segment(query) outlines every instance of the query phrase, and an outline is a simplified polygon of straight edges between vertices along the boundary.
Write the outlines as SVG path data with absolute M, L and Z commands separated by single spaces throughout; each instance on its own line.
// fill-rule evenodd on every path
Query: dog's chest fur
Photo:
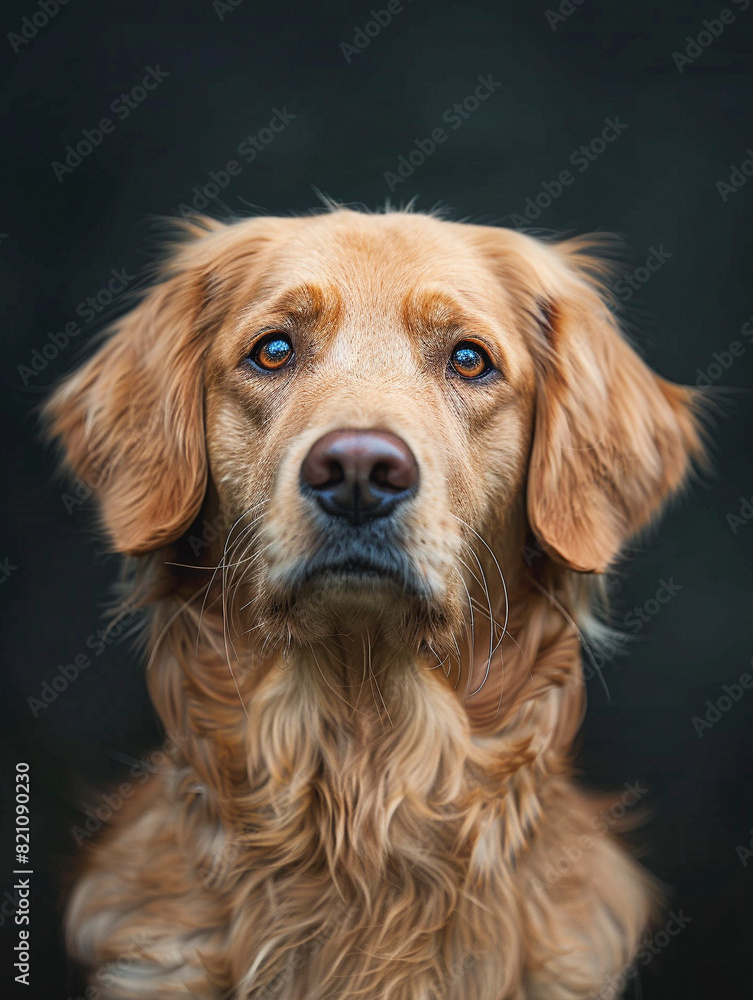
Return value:
M 379 671 L 379 691 L 356 683 L 335 685 L 327 664 L 300 659 L 278 664 L 256 683 L 245 714 L 225 661 L 166 655 L 149 683 L 169 733 L 190 731 L 168 766 L 120 816 L 77 887 L 69 908 L 70 946 L 75 956 L 93 968 L 107 998 L 143 998 L 146 983 L 154 999 L 187 993 L 208 1000 L 351 1000 L 519 1000 L 541 996 L 574 1000 L 591 995 L 613 967 L 618 967 L 647 913 L 646 892 L 631 861 L 605 838 L 588 833 L 592 847 L 559 885 L 544 885 L 543 863 L 590 829 L 584 803 L 562 777 L 560 749 L 542 737 L 548 718 L 562 718 L 566 687 L 546 683 L 535 698 L 523 702 L 507 738 L 475 739 L 455 694 L 437 673 L 409 660 Z
M 261 982 L 281 996 L 309 996 L 315 982 L 326 996 L 408 997 L 470 995 L 468 977 L 484 980 L 491 961 L 499 995 L 499 951 L 516 956 L 515 928 L 489 918 L 490 907 L 514 911 L 514 891 L 502 862 L 505 787 L 485 772 L 455 697 L 413 664 L 393 665 L 377 690 L 358 684 L 337 688 L 313 662 L 301 662 L 270 676 L 251 703 L 246 739 L 248 792 L 235 797 L 236 861 L 231 879 L 238 879 L 232 926 L 234 977 L 250 986 Z

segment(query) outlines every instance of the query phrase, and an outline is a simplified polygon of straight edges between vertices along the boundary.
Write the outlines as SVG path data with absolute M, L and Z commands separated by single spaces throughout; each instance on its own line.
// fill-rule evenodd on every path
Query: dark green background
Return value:
M 138 756 L 159 739 L 138 664 L 125 643 L 96 655 L 86 640 L 100 628 L 105 592 L 117 569 L 96 538 L 89 502 L 68 513 L 32 413 L 51 383 L 77 364 L 110 309 L 25 385 L 19 366 L 76 316 L 77 305 L 106 286 L 113 268 L 137 275 L 158 250 L 153 217 L 172 214 L 231 159 L 243 166 L 212 210 L 216 212 L 304 212 L 317 204 L 316 188 L 348 203 L 382 206 L 389 192 L 384 175 L 438 126 L 446 109 L 473 91 L 479 73 L 502 84 L 394 191 L 393 201 L 416 199 L 419 210 L 445 204 L 453 217 L 505 224 L 564 169 L 576 178 L 534 223 L 548 232 L 618 232 L 626 242 L 618 271 L 633 271 L 656 247 L 672 255 L 621 308 L 625 324 L 655 369 L 671 379 L 692 383 L 736 339 L 747 348 L 713 383 L 727 388 L 751 385 L 753 342 L 740 331 L 753 317 L 750 259 L 753 179 L 724 200 L 717 187 L 753 146 L 752 10 L 729 3 L 736 20 L 681 73 L 672 59 L 723 7 L 718 3 L 583 3 L 553 29 L 546 16 L 553 3 L 409 3 L 349 64 L 339 48 L 370 20 L 370 4 L 242 4 L 221 19 L 209 0 L 171 3 L 72 0 L 15 54 L 6 37 L 39 7 L 30 2 L 5 4 L 0 15 L 0 53 L 6 81 L 0 205 L 0 268 L 4 305 L 3 434 L 9 465 L 0 557 L 16 567 L 0 585 L 4 662 L 2 737 L 10 760 L 30 761 L 33 787 L 33 984 L 27 991 L 12 983 L 9 920 L 2 931 L 0 977 L 13 995 L 66 1000 L 82 990 L 62 955 L 57 904 L 59 873 L 71 869 L 71 826 L 82 818 L 75 804 L 82 790 L 128 774 L 114 754 Z M 753 860 L 744 867 L 735 848 L 749 845 L 753 823 L 750 733 L 753 697 L 750 691 L 699 738 L 691 720 L 752 666 L 750 563 L 753 522 L 731 528 L 727 519 L 753 491 L 751 404 L 747 392 L 727 392 L 713 430 L 715 471 L 697 483 L 619 573 L 614 584 L 615 623 L 652 598 L 664 578 L 682 588 L 603 669 L 610 696 L 592 679 L 580 760 L 588 784 L 610 788 L 635 779 L 649 786 L 652 816 L 635 836 L 649 868 L 666 884 L 671 906 L 692 920 L 644 969 L 632 995 L 650 998 L 742 997 L 750 994 Z M 65 662 L 89 651 L 93 666 L 34 719 L 27 703 Z M 117 127 L 60 183 L 50 165 L 107 115 Z M 151 64 L 170 74 L 125 120 L 116 120 L 109 105 L 138 82 Z M 617 116 L 629 126 L 584 172 L 572 166 L 570 154 L 599 135 L 605 118 Z M 266 125 L 277 107 L 297 116 L 250 164 L 237 155 L 237 145 Z M 0 855 L 0 895 L 10 888 L 12 861 L 8 824 Z M 4 818 L 10 818 L 10 764 L 0 782 Z

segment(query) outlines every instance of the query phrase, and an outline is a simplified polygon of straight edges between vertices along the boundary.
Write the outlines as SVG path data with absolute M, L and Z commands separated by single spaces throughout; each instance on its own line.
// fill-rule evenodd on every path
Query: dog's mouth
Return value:
M 292 572 L 287 575 L 287 586 L 292 592 L 311 591 L 320 588 L 336 586 L 365 591 L 392 587 L 411 597 L 427 602 L 431 596 L 429 584 L 418 572 L 402 541 L 387 531 L 376 521 L 342 529 L 334 536 L 323 536 L 312 555 L 300 561 Z

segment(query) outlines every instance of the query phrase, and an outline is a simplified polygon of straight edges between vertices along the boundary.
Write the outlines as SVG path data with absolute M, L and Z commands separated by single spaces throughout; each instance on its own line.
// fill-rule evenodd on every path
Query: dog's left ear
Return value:
M 616 558 L 623 544 L 657 514 L 665 500 L 682 486 L 694 459 L 703 458 L 699 418 L 701 397 L 697 390 L 674 384 L 656 375 L 627 343 L 608 304 L 600 278 L 607 269 L 576 240 L 553 246 L 508 230 L 505 254 L 508 285 L 537 329 L 531 331 L 537 372 L 536 416 L 527 487 L 528 522 L 542 547 L 557 561 L 577 571 L 603 573 Z
M 206 339 L 199 320 L 205 289 L 202 277 L 189 267 L 178 266 L 169 277 L 150 291 L 137 307 L 122 318 L 91 360 L 61 384 L 48 401 L 44 411 L 51 435 L 62 443 L 67 465 L 92 491 L 99 505 L 102 522 L 116 551 L 136 555 L 151 551 L 178 538 L 197 515 L 206 493 L 207 469 L 204 435 L 201 353 Z
M 656 515 L 666 499 L 681 487 L 694 460 L 703 458 L 699 419 L 700 394 L 695 390 L 666 381 L 653 372 L 624 339 L 595 277 L 604 269 L 597 260 L 582 253 L 579 242 L 542 248 L 559 259 L 546 271 L 544 294 L 540 299 L 543 341 L 539 341 L 539 370 L 534 437 L 529 470 L 527 501 L 529 521 L 542 546 L 557 560 L 578 571 L 602 573 L 614 561 L 624 543 Z

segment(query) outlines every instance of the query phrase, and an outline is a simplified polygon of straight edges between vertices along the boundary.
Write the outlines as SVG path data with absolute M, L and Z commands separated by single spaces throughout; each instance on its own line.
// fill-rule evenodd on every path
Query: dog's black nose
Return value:
M 312 447 L 301 466 L 301 482 L 304 492 L 315 497 L 321 508 L 329 514 L 342 517 L 355 524 L 371 519 L 389 515 L 399 503 L 415 494 L 418 484 L 418 468 L 412 452 L 402 439 L 391 433 L 368 430 L 339 430 L 323 435 Z

